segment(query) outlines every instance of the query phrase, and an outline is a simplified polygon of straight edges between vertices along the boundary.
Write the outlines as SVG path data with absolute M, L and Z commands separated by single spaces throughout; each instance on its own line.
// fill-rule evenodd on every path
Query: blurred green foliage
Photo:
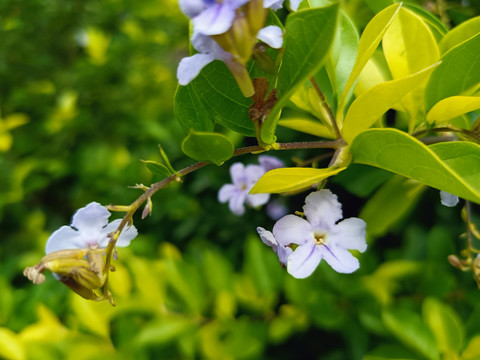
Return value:
M 128 204 L 140 194 L 127 186 L 161 180 L 157 175 L 152 175 L 139 160 L 161 161 L 157 146 L 160 142 L 177 169 L 190 164 L 179 148 L 184 134 L 174 119 L 172 107 L 176 87 L 175 70 L 179 60 L 187 53 L 188 25 L 175 0 L 137 2 L 125 0 L 85 1 L 1 0 L 0 5 L 0 273 L 0 358 L 13 359 L 238 359 L 463 359 L 480 359 L 480 294 L 471 276 L 450 267 L 446 258 L 463 247 L 460 208 L 441 207 L 437 192 L 380 171 L 359 165 L 350 167 L 329 185 L 344 205 L 345 217 L 362 215 L 371 224 L 369 250 L 359 258 L 363 267 L 353 275 L 338 274 L 323 263 L 310 279 L 296 280 L 283 271 L 274 253 L 260 242 L 254 231 L 257 224 L 269 228 L 274 224 L 263 212 L 251 210 L 241 219 L 231 214 L 216 199 L 218 188 L 229 179 L 227 167 L 207 167 L 154 196 L 153 216 L 135 223 L 141 233 L 129 249 L 120 249 L 111 285 L 118 307 L 82 299 L 48 275 L 47 283 L 35 287 L 22 276 L 23 267 L 35 264 L 43 255 L 45 242 L 52 231 L 69 222 L 75 210 L 90 202 Z M 388 1 L 342 1 L 342 5 L 360 28 Z M 479 13 L 479 3 L 446 2 L 446 13 L 453 26 Z M 302 194 L 286 199 L 292 212 L 301 208 Z M 393 184 L 405 183 L 405 194 L 389 194 Z M 308 158 L 309 152 L 279 154 L 287 161 L 293 156 Z M 282 128 L 282 140 L 295 140 L 295 134 Z M 418 4 L 433 12 L 441 1 Z M 239 160 L 253 163 L 253 155 Z

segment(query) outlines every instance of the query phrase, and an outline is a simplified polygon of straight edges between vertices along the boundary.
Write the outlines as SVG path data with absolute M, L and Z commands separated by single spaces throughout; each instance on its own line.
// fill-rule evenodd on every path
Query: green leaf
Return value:
M 395 176 L 386 183 L 371 197 L 363 208 L 359 216 L 362 219 L 367 223 L 367 231 L 370 236 L 377 237 L 383 235 L 400 220 L 407 215 L 417 202 L 425 189 L 424 185 L 405 178 L 400 176 Z M 377 210 L 382 208 L 382 212 Z
M 177 111 L 183 105 L 180 101 L 189 96 L 196 100 L 189 105 L 190 111 L 190 118 L 195 119 L 196 114 L 191 112 L 198 110 L 201 117 L 207 114 L 214 119 L 215 122 L 241 134 L 247 136 L 255 136 L 253 123 L 248 116 L 249 108 L 252 103 L 252 100 L 243 96 L 234 78 L 224 63 L 220 61 L 215 61 L 206 66 L 196 78 L 191 83 L 186 86 L 191 94 L 180 94 L 179 101 L 176 107 Z M 193 128 L 194 130 L 207 131 L 212 131 L 212 125 L 203 119 L 204 124 L 198 120 L 198 122 L 207 129 Z M 192 110 L 191 106 L 197 106 L 199 100 L 203 106 L 205 110 L 200 110 L 196 108 Z M 188 116 L 186 116 L 185 124 L 189 120 Z
M 257 182 L 250 192 L 251 194 L 266 193 L 279 193 L 293 191 L 302 189 L 336 174 L 345 169 L 345 167 L 339 168 L 326 168 L 322 169 L 297 167 L 295 168 L 280 168 L 269 171 Z
M 277 89 L 278 101 L 263 124 L 261 130 L 261 137 L 263 142 L 270 144 L 276 140 L 274 134 L 278 121 L 278 117 L 282 108 L 299 85 L 320 69 L 329 52 L 335 33 L 337 22 L 338 4 L 336 3 L 325 7 L 310 9 L 299 11 L 288 16 L 286 26 L 286 33 L 284 41 L 285 52 L 282 61 L 282 65 L 279 72 Z
M 331 127 L 326 125 L 321 122 L 306 118 L 285 118 L 279 121 L 279 125 L 288 128 L 301 132 L 313 135 L 324 138 L 331 139 L 335 139 L 335 135 Z
M 161 344 L 167 344 L 171 342 L 178 341 L 178 339 L 195 329 L 197 326 L 194 319 L 186 317 L 166 316 L 159 320 L 147 323 L 138 333 L 133 340 L 134 344 L 141 346 L 153 345 L 158 346 Z
M 480 71 L 477 70 L 480 68 L 480 33 L 475 36 L 453 48 L 442 56 L 440 65 L 432 74 L 427 85 L 425 95 L 425 101 L 427 110 L 439 101 L 450 96 L 461 95 L 470 95 L 468 92 L 477 87 L 480 82 Z
M 461 360 L 478 360 L 480 357 L 480 335 L 477 335 L 473 337 L 472 338 L 466 347 L 462 354 Z
M 366 0 L 366 2 L 369 8 L 375 13 L 377 13 L 390 6 L 394 4 L 394 1 L 392 0 Z
M 394 129 L 372 129 L 359 134 L 353 142 L 351 149 L 353 156 L 353 162 L 375 166 L 421 182 L 425 184 L 475 202 L 480 203 L 480 173 L 477 168 L 480 161 L 480 145 L 466 142 L 452 142 L 435 144 L 428 147 L 416 139 L 401 131 Z
M 203 103 L 197 94 L 194 83 L 191 83 L 186 86 L 179 86 L 176 91 L 174 103 L 174 111 L 177 120 L 185 131 L 187 132 L 191 130 L 202 131 L 213 131 L 215 123 L 213 119 L 203 105 Z
M 234 146 L 226 136 L 217 133 L 197 132 L 192 131 L 182 142 L 182 151 L 188 156 L 196 160 L 210 162 L 220 165 L 225 161 L 229 159 L 233 156 Z
M 448 31 L 447 27 L 442 22 L 438 17 L 431 12 L 427 10 L 423 7 L 414 3 L 408 2 L 404 3 L 405 7 L 412 11 L 417 15 L 421 17 L 422 19 L 428 26 L 432 32 L 437 42 L 441 40 Z
M 435 360 L 439 359 L 439 354 L 434 337 L 427 326 L 423 323 L 419 315 L 407 309 L 386 309 L 382 311 L 382 318 L 385 325 L 395 337 L 399 339 L 402 343 L 423 356 L 429 359 Z
M 139 160 L 144 163 L 147 168 L 152 174 L 157 175 L 161 178 L 165 178 L 171 175 L 172 173 L 165 165 L 154 161 L 146 160 Z
M 472 37 L 480 33 L 480 16 L 468 20 L 462 23 L 447 33 L 441 40 L 439 44 L 439 47 L 442 53 L 444 53 L 455 46 Z
M 437 341 L 438 348 L 441 352 L 454 351 L 459 352 L 463 347 L 465 339 L 465 330 L 462 322 L 457 313 L 445 304 L 434 298 L 428 298 L 423 302 L 422 311 L 423 319 L 433 333 Z
M 427 114 L 426 119 L 428 123 L 442 123 L 472 111 L 476 110 L 480 108 L 480 97 L 468 96 L 453 96 L 444 99 L 435 104 L 430 110 Z
M 344 139 L 349 143 L 362 131 L 373 125 L 387 110 L 391 108 L 403 97 L 422 83 L 432 72 L 440 64 L 435 64 L 425 69 L 400 79 L 394 80 L 379 84 L 371 88 L 354 100 L 346 115 L 342 130 Z
M 343 119 L 343 109 L 346 103 L 346 100 L 350 90 L 364 67 L 378 46 L 384 34 L 397 14 L 398 10 L 400 9 L 400 5 L 392 5 L 379 13 L 368 23 L 359 41 L 357 57 L 351 73 L 346 83 L 337 111 L 337 118 Z

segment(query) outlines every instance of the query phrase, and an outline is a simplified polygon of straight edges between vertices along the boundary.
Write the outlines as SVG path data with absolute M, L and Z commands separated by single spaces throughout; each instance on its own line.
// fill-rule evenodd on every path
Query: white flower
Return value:
M 457 205 L 459 201 L 459 200 L 458 196 L 456 196 L 447 192 L 443 191 L 440 191 L 441 204 L 448 207 L 453 207 Z
M 245 204 L 256 207 L 266 204 L 269 200 L 270 194 L 260 194 L 250 195 L 249 193 L 251 189 L 265 172 L 265 170 L 260 165 L 249 165 L 245 167 L 242 163 L 234 163 L 230 168 L 232 184 L 226 184 L 222 186 L 218 194 L 218 200 L 223 203 L 228 201 L 230 210 L 237 215 L 243 215 L 245 211 L 244 203 Z
M 297 278 L 305 278 L 312 274 L 323 258 L 335 271 L 342 273 L 351 273 L 359 268 L 359 261 L 347 250 L 354 249 L 363 252 L 368 248 L 365 240 L 366 232 L 366 225 L 363 220 L 356 218 L 349 218 L 337 223 L 342 217 L 341 205 L 338 201 L 336 196 L 328 190 L 320 190 L 307 196 L 303 209 L 306 219 L 293 215 L 288 215 L 279 220 L 274 226 L 272 236 L 277 244 L 286 248 L 294 244 L 298 245 L 286 261 L 288 273 Z M 265 243 L 266 239 L 273 243 L 269 235 L 264 233 L 262 239 Z
M 46 253 L 48 254 L 55 251 L 73 249 L 104 248 L 108 245 L 109 239 L 107 235 L 116 230 L 122 219 L 118 219 L 108 224 L 108 219 L 111 215 L 107 208 L 93 201 L 85 207 L 78 210 L 74 215 L 70 226 L 63 226 L 54 232 L 47 241 L 46 248 Z M 122 231 L 116 243 L 117 247 L 126 247 L 138 234 L 136 228 L 132 225 Z
M 272 233 L 268 231 L 261 227 L 257 227 L 257 231 L 261 239 L 264 243 L 272 248 L 278 256 L 280 261 L 283 265 L 287 265 L 287 261 L 288 257 L 293 251 L 290 247 L 286 247 L 282 245 L 278 244 L 278 243 Z

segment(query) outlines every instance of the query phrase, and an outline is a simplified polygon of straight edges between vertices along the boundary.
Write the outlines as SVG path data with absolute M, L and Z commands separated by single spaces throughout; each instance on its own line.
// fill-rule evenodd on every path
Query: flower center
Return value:
M 327 238 L 327 234 L 325 233 L 318 232 L 314 232 L 314 241 L 315 245 L 324 245 L 326 242 Z

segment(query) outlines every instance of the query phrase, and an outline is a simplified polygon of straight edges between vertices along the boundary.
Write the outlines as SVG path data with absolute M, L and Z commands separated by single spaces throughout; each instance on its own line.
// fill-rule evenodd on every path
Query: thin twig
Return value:
M 326 110 L 330 121 L 337 137 L 337 139 L 341 139 L 343 137 L 342 136 L 339 129 L 334 115 L 331 109 L 326 100 L 325 96 L 321 90 L 314 77 L 311 77 L 310 80 L 315 90 L 321 101 L 322 105 Z

